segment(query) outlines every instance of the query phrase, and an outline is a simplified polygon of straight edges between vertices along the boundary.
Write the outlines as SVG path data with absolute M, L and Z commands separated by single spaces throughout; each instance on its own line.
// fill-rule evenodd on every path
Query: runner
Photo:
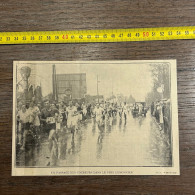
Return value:
M 89 105 L 86 105 L 87 109 L 87 117 L 88 119 L 92 117 L 93 107 L 91 104 L 87 104 Z
M 44 107 L 41 112 L 41 119 L 40 119 L 42 123 L 43 127 L 43 130 L 49 135 L 50 130 L 56 130 L 56 124 L 55 117 L 55 113 L 59 113 L 59 111 L 55 108 L 54 104 L 51 104 L 51 107 L 49 102 L 47 99 L 44 104 Z
M 72 101 L 69 101 L 69 105 L 66 110 L 67 116 L 67 127 L 71 130 L 72 136 L 74 139 L 75 129 L 75 123 L 78 122 L 74 119 L 76 119 L 75 117 L 77 113 L 77 108 L 74 106 L 73 105 Z
M 111 103 L 108 108 L 108 117 L 109 125 L 112 126 L 113 118 L 113 107 Z
M 52 138 L 53 140 L 53 147 L 51 150 L 53 154 L 50 156 L 52 156 L 59 159 L 65 159 L 67 150 L 67 141 L 70 133 L 68 131 L 66 127 L 67 127 L 67 121 L 66 108 L 63 101 L 59 103 L 59 114 L 57 113 L 55 113 L 56 123 L 56 133 L 53 132 Z M 53 106 L 54 110 L 55 110 L 55 105 L 54 108 Z M 55 151 L 56 153 L 56 154 L 54 153 Z
M 86 120 L 87 111 L 87 107 L 85 103 L 83 101 L 82 108 L 81 106 L 83 115 L 83 120 Z
M 62 118 L 62 124 L 61 122 L 62 128 L 65 128 L 67 125 L 66 108 L 66 107 L 63 101 L 61 101 L 59 105 L 59 113 L 61 114 Z
M 39 115 L 40 117 L 40 111 L 38 107 L 39 106 L 36 106 L 34 101 L 33 100 L 30 104 L 28 111 L 29 111 L 29 118 L 30 116 L 29 120 L 31 129 L 35 140 L 36 144 L 39 144 L 40 140 L 40 120 Z
M 117 115 L 117 103 L 116 103 L 114 104 L 113 105 L 113 115 L 115 119 Z
M 104 110 L 98 105 L 100 104 L 97 104 L 95 110 L 94 108 L 94 113 L 96 118 L 96 122 L 98 125 L 98 127 L 102 125 L 102 119 Z
M 27 105 L 23 104 L 21 109 L 18 113 L 19 121 L 19 127 L 18 131 L 19 131 L 18 137 L 19 139 L 19 143 L 17 143 L 21 146 L 21 150 L 24 150 L 26 141 L 26 136 L 30 128 L 29 117 L 29 112 L 27 108 L 26 110 L 26 106 Z
M 56 114 L 59 114 L 59 111 L 56 109 L 54 104 L 52 102 L 51 107 L 48 100 L 46 100 L 45 103 L 45 108 L 42 109 L 41 114 L 41 121 L 43 125 L 43 129 L 48 135 L 48 142 L 49 140 L 48 146 L 50 151 L 50 155 L 49 159 L 50 159 L 47 165 L 48 166 L 55 166 L 57 162 L 57 160 L 56 162 L 58 156 L 57 153 L 57 142 L 56 125 Z
M 138 104 L 139 110 L 139 116 L 142 116 L 143 107 L 142 103 L 140 103 Z
M 121 104 L 121 102 L 118 107 L 118 111 L 120 119 L 121 121 L 122 118 L 123 108 Z
M 78 131 L 80 123 L 81 120 L 82 122 L 82 109 L 79 103 L 76 103 L 75 105 L 77 112 L 75 114 L 75 129 Z
M 128 111 L 126 102 L 124 102 L 123 110 L 125 122 L 126 124 L 127 115 Z

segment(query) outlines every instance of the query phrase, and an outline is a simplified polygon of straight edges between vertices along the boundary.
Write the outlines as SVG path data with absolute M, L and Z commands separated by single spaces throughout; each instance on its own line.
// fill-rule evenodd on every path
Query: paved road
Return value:
M 36 147 L 28 152 L 24 156 L 24 152 L 19 155 L 18 162 L 19 165 L 36 166 L 56 165 L 57 166 L 126 166 L 171 166 L 171 151 L 167 135 L 160 128 L 153 117 L 152 118 L 149 112 L 146 117 L 133 118 L 131 114 L 128 115 L 126 123 L 118 117 L 114 120 L 112 126 L 106 125 L 100 129 L 95 122 L 91 119 L 82 124 L 79 130 L 75 135 L 73 140 L 71 133 L 62 133 L 61 147 L 61 152 L 59 152 L 59 145 L 54 147 L 53 154 L 51 154 L 48 148 L 48 142 L 46 138 L 43 138 L 40 147 Z M 58 147 L 58 153 L 55 154 Z

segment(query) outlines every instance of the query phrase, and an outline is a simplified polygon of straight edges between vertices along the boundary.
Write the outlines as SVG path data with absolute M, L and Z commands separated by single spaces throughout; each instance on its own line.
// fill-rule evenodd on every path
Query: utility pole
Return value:
M 114 103 L 114 99 L 113 90 L 113 77 L 112 80 L 112 97 L 111 95 L 112 99 L 112 103 Z
M 52 68 L 52 78 L 53 92 L 53 98 L 55 101 L 55 95 L 56 97 L 55 92 L 56 92 L 55 87 L 56 87 L 55 80 L 55 65 L 53 65 Z
M 99 88 L 98 84 L 100 81 L 98 79 L 98 74 L 97 76 L 97 90 L 98 102 L 99 105 L 99 89 L 98 86 Z
M 113 96 L 113 78 L 112 80 L 112 98 Z
M 58 91 L 57 81 L 56 70 L 56 66 L 55 69 L 55 96 L 56 94 L 55 100 L 58 101 L 58 92 L 57 89 Z
M 58 101 L 57 86 L 56 72 L 56 68 L 54 64 L 53 67 L 52 74 L 52 78 L 53 92 L 53 99 L 57 101 Z

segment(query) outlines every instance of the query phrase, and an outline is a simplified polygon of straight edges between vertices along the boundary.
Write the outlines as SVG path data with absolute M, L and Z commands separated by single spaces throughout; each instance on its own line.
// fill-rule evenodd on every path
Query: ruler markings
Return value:
M 65 31 L 43 31 L 21 32 L 0 32 L 0 44 L 22 44 L 45 43 L 73 43 L 96 42 L 113 42 L 136 41 L 140 41 L 163 40 L 187 39 L 195 39 L 195 26 L 187 26 L 185 27 L 173 27 L 151 28 L 125 29 L 119 29 L 105 30 L 107 29 L 99 30 L 87 30 Z

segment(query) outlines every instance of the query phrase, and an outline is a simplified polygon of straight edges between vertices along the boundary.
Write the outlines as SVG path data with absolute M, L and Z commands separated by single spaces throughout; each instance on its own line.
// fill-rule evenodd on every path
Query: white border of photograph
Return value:
M 177 89 L 177 69 L 176 60 L 118 60 L 114 61 L 14 61 L 13 64 L 13 112 L 12 135 L 12 176 L 49 176 L 70 175 L 180 175 L 179 160 L 179 141 L 178 118 L 178 112 Z M 31 63 L 40 63 L 44 64 L 53 63 L 58 63 L 65 64 L 67 63 L 78 64 L 82 62 L 94 64 L 97 63 L 104 63 L 104 64 L 112 62 L 121 64 L 126 63 L 130 63 L 134 62 L 139 63 L 150 62 L 155 63 L 170 63 L 171 67 L 171 87 L 172 117 L 172 122 L 171 120 L 172 128 L 172 160 L 172 167 L 128 167 L 56 167 L 37 168 L 39 167 L 31 168 L 20 168 L 15 166 L 16 149 L 15 140 L 16 113 L 15 109 L 16 103 L 16 68 L 17 64 L 26 63 L 26 64 Z

